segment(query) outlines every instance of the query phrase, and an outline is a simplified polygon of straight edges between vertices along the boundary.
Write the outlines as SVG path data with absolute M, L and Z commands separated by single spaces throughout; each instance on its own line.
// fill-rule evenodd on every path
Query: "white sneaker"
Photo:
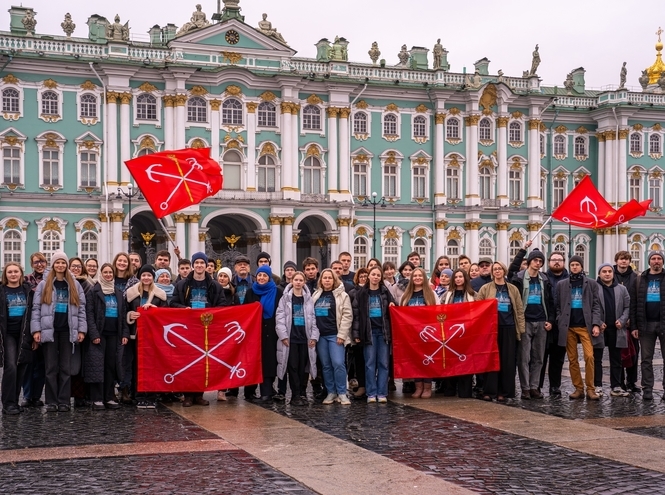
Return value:
M 369 396 L 367 399 L 367 403 L 375 403 L 377 402 L 377 398 L 373 396 Z
M 327 405 L 333 404 L 337 397 L 337 395 L 332 393 L 329 393 L 323 401 L 322 404 Z
M 595 387 L 595 391 L 597 395 L 602 396 L 600 397 L 604 396 L 603 388 L 601 387 Z
M 388 402 L 387 397 L 383 396 L 379 396 L 378 399 L 378 403 L 380 403 L 384 404 Z
M 349 405 L 352 403 L 346 394 L 339 394 L 338 397 L 338 399 L 342 405 Z
M 624 390 L 620 387 L 616 387 L 611 390 L 610 395 L 614 397 L 627 397 L 631 394 L 628 392 Z

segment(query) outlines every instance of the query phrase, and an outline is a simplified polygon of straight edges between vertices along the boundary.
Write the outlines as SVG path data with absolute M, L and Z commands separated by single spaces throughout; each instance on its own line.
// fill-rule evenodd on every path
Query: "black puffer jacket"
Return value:
M 173 308 L 186 308 L 191 307 L 190 303 L 191 299 L 191 288 L 194 282 L 194 272 L 192 271 L 186 278 L 181 280 L 176 284 L 172 298 L 168 305 Z M 207 307 L 216 307 L 232 305 L 233 301 L 225 301 L 225 295 L 220 284 L 212 279 L 208 273 L 205 273 L 205 280 L 207 295 Z
M 637 330 L 641 332 L 645 331 L 647 326 L 646 311 L 646 302 L 648 283 L 649 268 L 636 277 L 635 283 L 629 288 L 630 300 L 630 316 L 629 318 L 630 330 Z M 660 288 L 660 332 L 665 331 L 665 278 L 661 281 Z
M 27 304 L 26 309 L 21 326 L 20 343 L 18 355 L 17 364 L 29 363 L 32 362 L 33 356 L 32 346 L 33 338 L 30 329 L 30 319 L 34 294 L 29 283 L 25 282 L 22 285 L 26 298 Z M 4 344 L 7 333 L 7 327 L 8 309 L 6 303 L 6 296 L 4 286 L 0 285 L 0 367 L 4 367 Z
M 370 300 L 368 287 L 359 287 L 356 291 L 352 302 L 353 310 L 353 316 L 352 335 L 353 339 L 360 339 L 360 344 L 365 345 L 372 345 L 372 331 L 369 313 L 369 306 Z M 390 303 L 394 303 L 393 297 L 389 289 L 382 282 L 379 287 L 381 302 L 383 328 L 382 329 L 385 342 L 390 344 L 391 338 L 391 328 L 389 310 Z

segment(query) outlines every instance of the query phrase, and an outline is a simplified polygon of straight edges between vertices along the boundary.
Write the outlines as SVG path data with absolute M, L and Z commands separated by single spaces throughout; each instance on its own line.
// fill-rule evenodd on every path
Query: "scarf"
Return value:
M 163 290 L 167 296 L 168 297 L 174 296 L 173 295 L 174 289 L 174 285 L 170 284 L 165 284 L 155 283 L 155 286 Z
M 103 294 L 107 295 L 114 294 L 115 292 L 115 280 L 107 281 L 102 277 L 101 276 L 98 282 L 100 286 L 102 289 Z
M 268 275 L 269 281 L 264 284 L 260 284 L 257 282 L 253 282 L 252 287 L 253 292 L 260 297 L 260 302 L 262 306 L 262 315 L 263 319 L 269 319 L 273 317 L 275 313 L 275 302 L 277 291 L 277 287 L 272 277 L 272 273 L 270 267 L 266 265 L 264 265 L 257 270 L 257 274 L 264 273 Z

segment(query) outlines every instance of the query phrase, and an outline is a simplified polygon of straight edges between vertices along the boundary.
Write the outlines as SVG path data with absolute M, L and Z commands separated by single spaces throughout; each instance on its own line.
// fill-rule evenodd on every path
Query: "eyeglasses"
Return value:
M 562 259 L 550 259 L 550 262 L 559 263 L 563 263 L 564 260 Z
M 46 264 L 46 261 L 44 260 L 35 260 L 37 261 L 33 261 L 33 265 L 44 264 Z
M 71 264 L 70 269 L 76 269 L 80 270 L 82 269 L 82 265 L 72 265 Z

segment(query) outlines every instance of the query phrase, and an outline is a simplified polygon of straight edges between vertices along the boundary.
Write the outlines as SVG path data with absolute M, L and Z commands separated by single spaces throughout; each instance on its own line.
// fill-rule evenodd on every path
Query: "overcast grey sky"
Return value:
M 656 35 L 659 25 L 665 26 L 665 9 L 655 7 L 659 2 L 636 6 L 621 0 L 560 0 L 556 2 L 537 0 L 485 0 L 463 1 L 426 0 L 241 0 L 240 4 L 246 23 L 256 27 L 263 12 L 300 56 L 315 57 L 314 43 L 324 37 L 344 36 L 350 41 L 349 56 L 352 61 L 369 62 L 368 51 L 372 42 L 377 41 L 383 57 L 390 64 L 398 63 L 397 54 L 402 44 L 432 48 L 438 37 L 449 52 L 448 58 L 452 72 L 472 71 L 474 62 L 484 57 L 491 59 L 490 71 L 493 75 L 501 68 L 506 75 L 517 76 L 530 67 L 532 50 L 538 42 L 542 61 L 538 73 L 546 85 L 562 85 L 567 73 L 580 66 L 585 67 L 587 88 L 595 88 L 619 82 L 619 72 L 623 61 L 627 62 L 629 86 L 639 87 L 638 78 L 642 70 L 654 63 Z M 70 12 L 77 26 L 74 36 L 87 37 L 86 19 L 94 13 L 113 19 L 117 12 L 123 23 L 128 19 L 132 35 L 147 40 L 147 29 L 156 24 L 162 26 L 170 22 L 179 26 L 188 21 L 197 1 L 151 0 L 116 0 L 109 2 L 82 0 L 23 0 L 23 5 L 33 7 L 37 14 L 37 33 L 62 34 L 60 25 L 66 12 Z M 198 0 L 209 18 L 216 10 L 217 0 Z M 9 31 L 9 14 L 5 12 L 0 30 Z

